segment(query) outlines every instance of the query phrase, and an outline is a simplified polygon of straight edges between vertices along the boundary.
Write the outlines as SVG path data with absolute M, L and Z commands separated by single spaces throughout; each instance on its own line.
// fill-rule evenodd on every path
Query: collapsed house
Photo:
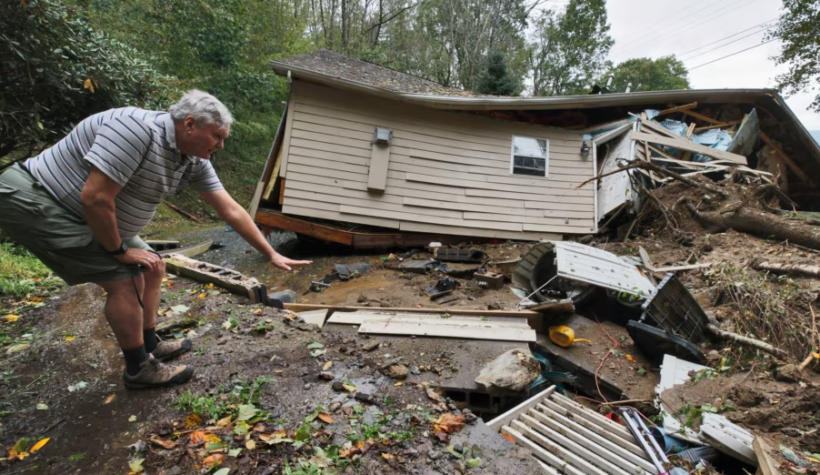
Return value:
M 431 241 L 450 242 L 474 237 L 537 241 L 597 233 L 612 214 L 636 209 L 640 202 L 640 188 L 662 186 L 667 178 L 643 169 L 598 178 L 630 161 L 642 160 L 686 174 L 750 174 L 779 184 L 792 200 L 808 211 L 820 201 L 815 177 L 820 175 L 820 147 L 774 90 L 689 90 L 531 98 L 481 96 L 324 50 L 272 62 L 275 73 L 288 78 L 291 95 L 250 210 L 263 229 L 278 229 L 359 248 L 422 245 Z

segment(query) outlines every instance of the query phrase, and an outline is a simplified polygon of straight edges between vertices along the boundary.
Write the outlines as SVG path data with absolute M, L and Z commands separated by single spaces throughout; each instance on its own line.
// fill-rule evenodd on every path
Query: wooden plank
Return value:
M 387 176 L 389 166 L 391 149 L 390 146 L 386 146 L 374 143 L 372 146 L 372 152 L 367 183 L 368 190 L 372 190 L 385 191 Z
M 667 129 L 659 124 L 645 119 L 640 119 L 640 123 L 643 128 L 644 126 L 652 131 L 665 136 L 672 138 L 680 138 L 680 136 L 668 129 Z
M 288 161 L 291 143 L 291 139 L 293 128 L 293 118 L 295 114 L 295 104 L 297 96 L 297 93 L 291 88 L 286 115 L 286 122 L 283 141 L 280 151 L 281 158 L 281 162 L 278 175 L 286 178 L 288 170 Z M 268 181 L 276 181 L 272 179 Z
M 421 215 L 413 213 L 380 210 L 378 209 L 341 205 L 339 211 L 346 214 L 353 215 L 367 216 L 379 218 L 388 218 L 397 219 L 403 221 L 412 221 L 430 224 L 435 224 L 457 226 L 475 228 L 514 231 L 521 231 L 521 223 L 504 223 L 488 221 L 474 221 L 470 220 L 445 218 Z
M 502 426 L 508 425 L 522 414 L 527 412 L 531 408 L 535 407 L 544 400 L 545 400 L 556 390 L 556 386 L 553 385 L 518 405 L 514 408 L 498 416 L 486 424 L 495 431 L 500 431 Z
M 780 472 L 775 461 L 770 454 L 770 448 L 764 439 L 760 436 L 756 436 L 753 442 L 753 446 L 758 462 L 758 469 L 757 474 L 762 475 L 780 475 Z
M 324 309 L 318 309 L 320 310 L 315 310 L 303 312 L 299 312 L 297 315 L 303 319 L 306 323 L 311 324 L 316 324 L 319 328 L 323 328 L 327 317 L 328 310 Z
M 513 328 L 501 328 L 489 326 L 485 327 L 476 327 L 469 325 L 434 325 L 421 323 L 377 322 L 365 322 L 359 328 L 359 333 L 366 334 L 407 335 L 442 337 L 458 339 L 472 339 L 498 341 L 510 341 L 533 342 L 537 340 L 535 330 L 528 330 Z
M 257 213 L 255 217 L 255 222 L 277 229 L 291 231 L 299 234 L 303 234 L 321 239 L 325 241 L 334 242 L 350 246 L 354 243 L 351 233 L 346 233 L 338 229 L 313 223 L 276 213 L 267 212 L 263 210 Z
M 719 121 L 707 116 L 697 112 L 690 110 L 682 110 L 682 112 L 687 115 L 714 125 L 723 124 L 724 122 Z
M 561 474 L 578 475 L 585 475 L 584 473 L 570 465 L 565 461 L 532 441 L 519 431 L 508 426 L 503 426 L 501 432 L 505 434 L 509 434 L 518 444 L 530 450 L 535 457 L 545 462 L 551 466 L 559 470 Z
M 596 473 L 618 475 L 634 475 L 625 471 L 591 449 L 591 447 L 597 447 L 599 452 L 604 452 L 606 457 L 614 457 L 614 454 L 592 444 L 587 440 L 582 438 L 580 443 L 574 438 L 570 438 L 570 432 L 565 431 L 566 436 L 540 422 L 529 414 L 524 414 L 520 416 L 519 421 L 535 430 L 550 440 L 558 443 L 564 447 L 586 465 L 576 463 L 592 473 Z M 636 473 L 640 474 L 641 470 Z
M 523 317 L 529 320 L 537 318 L 541 320 L 542 316 L 539 313 L 525 310 L 516 311 L 508 310 L 480 310 L 464 309 L 456 307 L 447 309 L 424 307 L 419 308 L 413 307 L 409 308 L 397 307 L 383 307 L 376 309 L 380 312 L 415 313 L 420 313 L 442 315 L 446 314 L 472 316 L 482 317 L 487 316 L 510 317 L 515 318 Z M 297 312 L 322 309 L 331 309 L 337 312 L 348 312 L 367 311 L 371 312 L 375 310 L 373 307 L 351 306 L 316 304 L 285 303 L 285 308 L 290 311 Z
M 696 108 L 699 104 L 696 102 L 678 106 L 662 110 L 660 112 L 657 116 L 667 115 L 672 113 L 679 112 Z
M 174 254 L 181 255 L 187 257 L 193 257 L 203 253 L 210 249 L 211 245 L 213 244 L 213 240 L 209 240 L 201 243 L 189 246 L 182 248 L 177 248 L 165 250 L 158 251 L 158 255 L 159 254 L 163 256 Z
M 745 165 L 747 165 L 746 158 L 740 155 L 734 154 L 704 146 L 681 138 L 669 138 L 632 131 L 630 137 L 634 140 L 660 144 L 691 151 L 715 158 Z
M 282 159 L 284 147 L 280 147 L 279 151 L 277 155 L 274 167 L 268 180 L 267 186 L 264 192 L 263 196 L 265 200 L 269 200 L 272 193 L 277 180 L 279 176 L 282 164 L 283 158 Z
M 783 150 L 774 143 L 768 135 L 761 131 L 760 133 L 760 137 L 793 172 L 803 181 L 816 186 L 815 181 L 808 176 Z
M 504 239 L 527 241 L 552 240 L 562 240 L 562 234 L 553 232 L 551 233 L 530 233 L 460 227 L 456 226 L 445 226 L 433 225 L 425 223 L 402 222 L 399 228 L 403 231 L 414 232 L 437 233 L 473 237 Z
M 527 318 L 523 317 L 453 316 L 446 316 L 442 314 L 398 312 L 383 312 L 374 310 L 370 311 L 342 312 L 338 310 L 328 319 L 328 323 L 356 325 L 372 322 L 383 323 L 387 322 L 440 325 L 463 325 L 481 327 L 517 328 L 526 330 L 530 329 Z
M 556 441 L 546 437 L 520 421 L 516 420 L 511 423 L 510 426 L 537 444 L 544 448 L 549 452 L 557 455 L 560 459 L 572 463 L 571 467 L 575 468 L 585 475 L 606 475 L 604 472 L 598 469 L 582 458 L 558 444 Z
M 529 414 L 544 424 L 556 430 L 566 429 L 567 436 L 578 442 L 578 439 L 585 439 L 605 449 L 615 455 L 611 460 L 622 468 L 634 473 L 635 469 L 639 468 L 655 475 L 659 472 L 651 461 L 628 450 L 604 437 L 603 437 L 570 419 L 565 417 L 541 404 L 538 404 L 529 410 Z M 638 451 L 643 452 L 642 448 L 635 446 Z
M 209 283 L 229 291 L 235 294 L 247 297 L 254 303 L 263 302 L 267 295 L 266 287 L 254 278 L 249 278 L 234 270 L 230 270 L 216 265 L 200 261 L 178 254 L 170 254 L 165 258 L 166 268 L 168 272 L 195 280 L 199 282 Z
M 281 178 L 280 185 L 280 191 L 278 199 L 278 204 L 283 205 L 284 203 L 286 187 L 286 180 L 285 178 Z

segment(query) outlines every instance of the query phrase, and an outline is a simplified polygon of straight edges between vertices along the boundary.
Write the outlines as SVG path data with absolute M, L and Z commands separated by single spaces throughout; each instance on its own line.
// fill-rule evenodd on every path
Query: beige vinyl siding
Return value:
M 293 83 L 289 109 L 292 113 L 286 163 L 286 180 L 283 213 L 417 231 L 529 240 L 558 237 L 562 234 L 587 234 L 594 228 L 594 191 L 591 183 L 579 188 L 580 183 L 592 177 L 593 160 L 580 158 L 581 132 L 488 119 L 464 114 L 436 111 L 368 96 L 345 93 L 297 81 Z M 518 176 L 510 173 L 512 135 L 549 139 L 549 177 Z M 367 184 L 372 152 L 373 131 L 376 125 L 393 129 L 385 192 L 368 191 Z

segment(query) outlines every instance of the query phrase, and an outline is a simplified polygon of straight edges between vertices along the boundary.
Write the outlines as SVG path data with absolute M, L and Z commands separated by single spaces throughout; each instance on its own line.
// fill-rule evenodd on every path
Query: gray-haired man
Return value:
M 36 157 L 15 165 L 0 176 L 0 229 L 28 249 L 70 285 L 94 282 L 107 292 L 105 315 L 125 356 L 124 384 L 127 388 L 136 389 L 174 385 L 187 381 L 194 374 L 191 365 L 171 366 L 160 363 L 191 349 L 191 340 L 160 341 L 155 332 L 156 319 L 165 267 L 163 261 L 137 235 L 151 220 L 164 195 L 176 193 L 182 183 L 188 183 L 234 230 L 278 267 L 288 270 L 293 266 L 309 264 L 309 261 L 294 261 L 277 253 L 267 242 L 245 210 L 224 190 L 209 161 L 212 154 L 222 149 L 233 119 L 226 107 L 214 97 L 201 91 L 191 90 L 167 112 L 155 112 L 130 107 L 108 110 L 81 121 L 68 136 Z

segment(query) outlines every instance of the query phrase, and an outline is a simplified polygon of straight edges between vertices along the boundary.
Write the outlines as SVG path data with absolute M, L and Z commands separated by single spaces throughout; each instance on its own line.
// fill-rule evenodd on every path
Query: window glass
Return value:
M 548 140 L 544 139 L 538 139 L 529 137 L 513 136 L 512 151 L 511 173 L 515 175 L 520 175 L 539 176 L 543 177 L 548 176 Z

